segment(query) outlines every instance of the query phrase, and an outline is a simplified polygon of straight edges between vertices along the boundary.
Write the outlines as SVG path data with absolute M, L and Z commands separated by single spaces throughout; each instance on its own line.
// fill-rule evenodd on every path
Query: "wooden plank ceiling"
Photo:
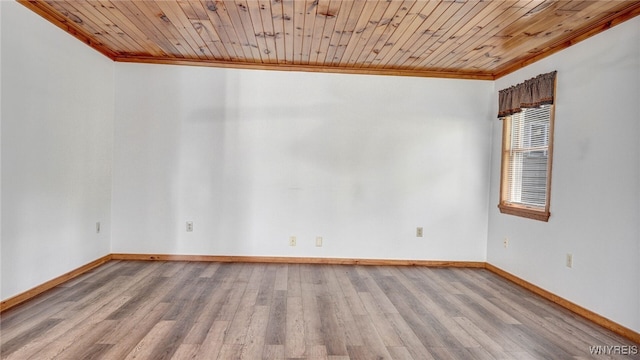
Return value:
M 513 0 L 505 1 L 453 0 L 182 0 L 18 0 L 23 4 L 115 61 L 201 65 L 248 68 L 485 79 L 495 79 L 617 24 L 640 14 L 640 1 L 589 1 Z

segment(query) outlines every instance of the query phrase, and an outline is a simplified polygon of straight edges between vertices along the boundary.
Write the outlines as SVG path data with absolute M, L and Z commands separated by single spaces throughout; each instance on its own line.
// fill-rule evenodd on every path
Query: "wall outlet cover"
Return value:
M 568 268 L 572 268 L 573 264 L 573 255 L 569 253 L 567 253 L 566 256 L 566 265 Z

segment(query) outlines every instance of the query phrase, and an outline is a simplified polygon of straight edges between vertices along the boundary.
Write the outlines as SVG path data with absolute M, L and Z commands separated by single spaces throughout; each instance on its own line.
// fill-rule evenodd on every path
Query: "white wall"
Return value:
M 550 221 L 545 223 L 498 213 L 501 124 L 497 119 L 493 121 L 493 136 L 491 196 L 489 214 L 488 262 L 636 331 L 640 331 L 640 44 L 640 18 L 636 18 L 496 81 L 495 91 L 523 81 L 541 73 L 558 70 L 557 96 Z M 573 253 L 573 268 L 564 267 L 566 253 Z M 508 237 L 511 243 L 506 250 L 503 246 L 503 237 Z
M 116 105 L 113 196 L 113 252 L 191 254 L 455 260 L 484 261 L 486 248 L 490 137 L 490 116 L 493 82 L 240 70 L 117 63 L 116 68 Z M 424 226 L 425 238 L 415 238 L 416 226 Z M 194 233 L 185 232 L 185 221 L 194 221 Z M 298 237 L 298 246 L 290 247 L 287 241 L 292 234 Z M 315 236 L 324 237 L 324 247 L 315 248 Z
M 2 102 L 1 145 L 2 167 L 1 192 L 2 217 L 1 242 L 2 250 L 1 299 L 5 299 L 38 285 L 109 253 L 110 233 L 109 235 L 114 101 L 113 63 L 101 55 L 15 2 L 0 1 L 1 32 Z M 102 221 L 102 232 L 98 236 L 94 230 L 96 221 Z

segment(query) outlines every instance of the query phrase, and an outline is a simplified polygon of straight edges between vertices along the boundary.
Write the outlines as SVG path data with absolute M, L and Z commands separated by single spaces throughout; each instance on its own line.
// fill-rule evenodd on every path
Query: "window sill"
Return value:
M 501 213 L 506 214 L 527 218 L 540 221 L 548 222 L 550 215 L 549 211 L 540 210 L 532 208 L 510 204 L 499 204 L 498 207 Z

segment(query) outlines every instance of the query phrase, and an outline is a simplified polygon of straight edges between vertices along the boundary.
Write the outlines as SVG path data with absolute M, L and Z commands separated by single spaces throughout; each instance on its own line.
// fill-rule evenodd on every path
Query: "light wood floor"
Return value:
M 590 356 L 590 346 L 638 346 L 563 309 L 485 270 L 448 268 L 220 263 L 112 261 L 1 315 L 1 359 L 241 359 L 520 359 L 639 359 L 638 355 Z

